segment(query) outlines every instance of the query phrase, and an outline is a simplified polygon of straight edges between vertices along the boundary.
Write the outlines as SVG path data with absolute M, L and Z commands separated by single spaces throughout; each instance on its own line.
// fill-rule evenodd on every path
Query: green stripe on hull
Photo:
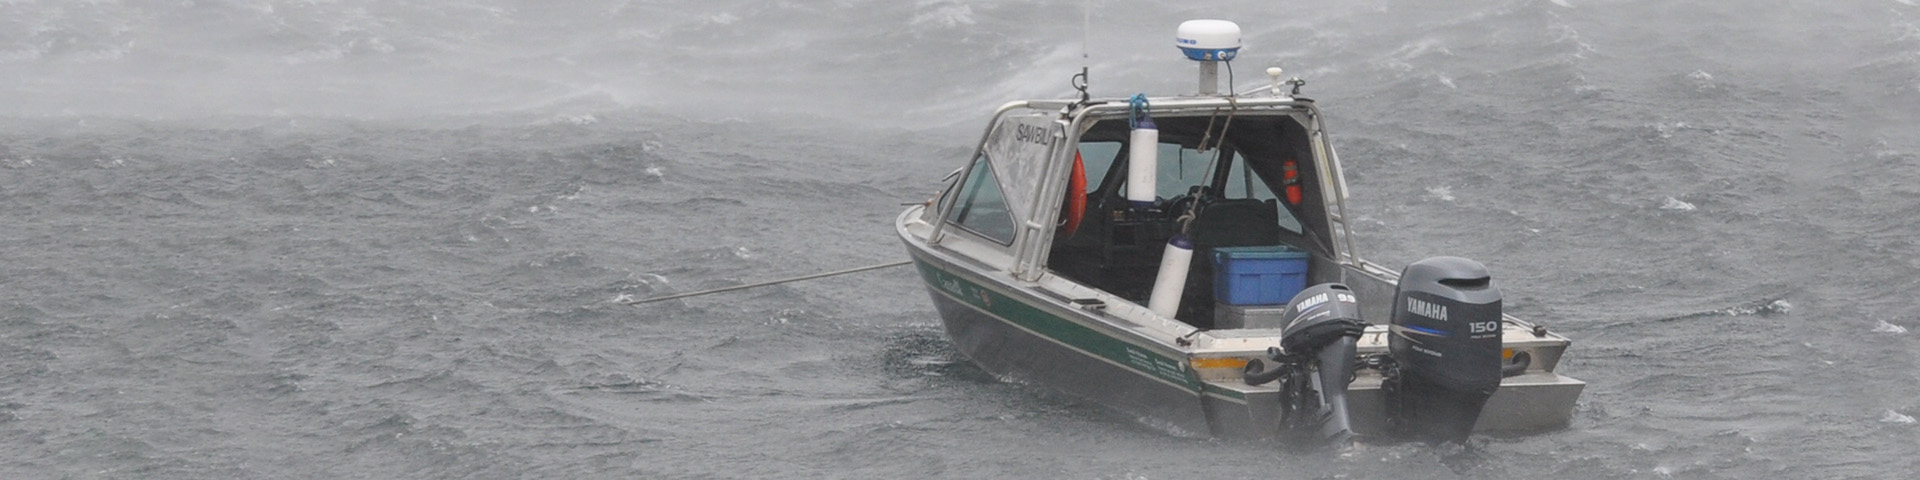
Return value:
M 1204 393 L 1210 394 L 1242 402 L 1243 404 L 1246 400 L 1246 395 L 1242 392 L 1221 387 L 1211 383 L 1204 383 Z
M 1126 367 L 1142 374 L 1168 382 L 1195 392 L 1200 392 L 1202 384 L 1184 362 L 1120 340 L 1080 324 L 1042 310 L 916 259 L 916 265 L 929 285 L 961 301 L 1001 319 L 1058 342 Z

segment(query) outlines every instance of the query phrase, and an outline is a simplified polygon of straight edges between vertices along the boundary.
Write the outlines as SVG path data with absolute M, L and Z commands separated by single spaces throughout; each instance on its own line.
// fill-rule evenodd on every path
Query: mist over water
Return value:
M 1066 39 L 1079 31 L 1040 33 L 1055 18 L 1078 17 L 1078 8 L 926 2 L 582 2 L 495 1 L 393 2 L 345 1 L 1 2 L 0 58 L 14 87 L 1 98 L 22 115 L 102 115 L 171 118 L 216 115 L 306 115 L 386 118 L 556 109 L 640 109 L 749 115 L 765 111 L 879 114 L 884 109 L 923 109 L 934 94 L 981 94 L 986 88 L 1040 90 L 1003 77 L 1010 71 L 1027 71 L 1038 60 L 1068 61 Z
M 1906 0 L 1822 2 L 1494 1 L 1230 2 L 1096 1 L 1086 33 L 1079 2 L 1008 2 L 56 1 L 0 0 L 0 478 L 792 477 L 1097 478 L 1901 478 L 1920 469 L 1920 304 L 1920 73 L 1920 8 Z M 1362 256 L 1394 267 L 1435 254 L 1473 257 L 1491 267 L 1510 311 L 1574 338 L 1561 372 L 1590 382 L 1568 428 L 1526 435 L 1477 437 L 1473 449 L 1373 444 L 1334 454 L 1182 437 L 1036 386 L 993 379 L 955 356 L 916 277 L 904 268 L 632 308 L 616 302 L 900 260 L 890 223 L 903 203 L 923 201 L 966 158 L 993 108 L 1010 99 L 1065 96 L 1086 51 L 1096 97 L 1191 92 L 1194 69 L 1169 42 L 1181 19 L 1234 19 L 1247 34 L 1233 77 L 1242 92 L 1266 84 L 1265 68 L 1283 66 L 1324 109 L 1350 184 Z

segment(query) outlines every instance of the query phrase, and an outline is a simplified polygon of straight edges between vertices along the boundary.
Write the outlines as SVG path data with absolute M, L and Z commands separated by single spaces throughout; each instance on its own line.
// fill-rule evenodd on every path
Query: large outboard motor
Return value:
M 1343 284 L 1327 283 L 1304 289 L 1291 300 L 1285 313 L 1281 349 L 1269 349 L 1269 357 L 1280 364 L 1269 371 L 1260 360 L 1249 361 L 1245 373 L 1245 381 L 1253 386 L 1280 379 L 1282 432 L 1295 435 L 1317 434 L 1316 439 L 1338 444 L 1344 443 L 1353 435 L 1346 394 L 1356 366 L 1356 343 L 1365 326 L 1359 315 L 1359 307 L 1353 291 Z
M 1413 263 L 1402 272 L 1393 306 L 1388 349 L 1399 371 L 1386 380 L 1388 426 L 1398 434 L 1429 441 L 1463 441 L 1469 436 L 1487 400 L 1502 383 L 1502 298 L 1483 263 L 1459 257 L 1433 257 Z

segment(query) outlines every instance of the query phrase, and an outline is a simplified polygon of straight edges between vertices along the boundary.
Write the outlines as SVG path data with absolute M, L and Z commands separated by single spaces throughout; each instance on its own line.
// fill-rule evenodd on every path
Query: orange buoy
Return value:
M 1063 210 L 1064 222 L 1062 228 L 1065 235 L 1070 238 L 1078 230 L 1083 218 L 1086 205 L 1086 176 L 1081 154 L 1076 151 L 1064 203 Z

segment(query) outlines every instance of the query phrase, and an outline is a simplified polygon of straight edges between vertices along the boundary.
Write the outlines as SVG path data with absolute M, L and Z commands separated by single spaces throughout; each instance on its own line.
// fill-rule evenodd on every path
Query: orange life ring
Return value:
M 1086 205 L 1086 176 L 1081 154 L 1076 152 L 1065 196 L 1063 210 L 1064 222 L 1062 227 L 1065 236 L 1070 237 L 1076 232 L 1082 221 Z

